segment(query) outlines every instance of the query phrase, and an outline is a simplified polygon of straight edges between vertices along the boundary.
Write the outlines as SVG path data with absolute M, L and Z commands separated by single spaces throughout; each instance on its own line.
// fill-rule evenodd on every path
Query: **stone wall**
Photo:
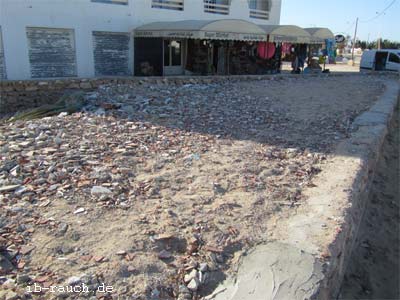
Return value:
M 108 84 L 129 84 L 133 86 L 146 83 L 161 84 L 185 84 L 208 83 L 214 83 L 230 81 L 257 80 L 281 80 L 289 76 L 294 80 L 301 77 L 293 76 L 289 74 L 278 74 L 276 75 L 245 75 L 223 76 L 202 76 L 150 77 L 113 77 L 82 79 L 76 78 L 37 80 L 13 81 L 0 81 L 0 115 L 9 114 L 26 109 L 37 107 L 42 105 L 55 103 L 65 92 L 69 91 L 78 90 L 89 91 L 97 89 L 99 85 Z M 307 75 L 308 77 L 329 76 L 342 76 L 345 74 L 339 73 L 333 74 L 313 74 Z
M 4 81 L 0 82 L 0 114 L 7 114 L 22 110 L 39 106 L 46 104 L 51 104 L 57 102 L 60 97 L 68 90 L 76 90 L 80 89 L 87 90 L 92 90 L 99 84 L 99 80 L 81 80 L 77 79 L 75 80 L 60 80 L 38 81 Z
M 349 173 L 346 177 L 352 180 L 352 185 L 347 196 L 347 208 L 343 211 L 344 220 L 337 234 L 335 239 L 329 246 L 328 254 L 330 254 L 324 278 L 319 287 L 317 299 L 336 299 L 339 293 L 341 284 L 348 266 L 362 219 L 366 209 L 367 201 L 379 158 L 382 154 L 383 144 L 395 111 L 395 107 L 400 103 L 400 89 L 397 81 L 387 83 L 387 90 L 375 104 L 374 106 L 355 119 L 352 126 L 355 130 L 351 138 L 341 147 L 336 150 L 341 155 L 347 157 L 355 157 L 353 161 L 357 161 L 357 172 Z M 334 169 L 338 172 L 338 163 Z M 336 197 L 335 201 L 341 201 Z M 339 189 L 340 185 L 335 185 Z M 336 195 L 340 194 L 339 190 Z
M 99 85 L 106 84 L 129 84 L 133 86 L 145 83 L 164 84 L 183 84 L 206 83 L 227 81 L 236 80 L 254 80 L 269 79 L 274 80 L 284 76 L 283 75 L 269 76 L 259 76 L 249 75 L 247 76 L 215 76 L 193 77 L 170 77 L 166 78 L 158 77 L 114 77 L 104 78 L 82 79 L 61 79 L 14 81 L 0 81 L 0 114 L 9 114 L 26 109 L 40 106 L 46 104 L 54 104 L 65 92 L 76 90 L 90 91 L 96 89 Z

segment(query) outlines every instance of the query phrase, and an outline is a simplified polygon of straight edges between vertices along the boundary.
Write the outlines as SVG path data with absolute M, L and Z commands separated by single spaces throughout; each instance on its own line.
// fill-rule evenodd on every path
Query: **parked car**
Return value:
M 360 66 L 360 70 L 364 70 L 387 71 L 395 71 L 400 72 L 400 49 L 384 49 L 382 50 L 369 50 L 364 52 L 361 59 Z

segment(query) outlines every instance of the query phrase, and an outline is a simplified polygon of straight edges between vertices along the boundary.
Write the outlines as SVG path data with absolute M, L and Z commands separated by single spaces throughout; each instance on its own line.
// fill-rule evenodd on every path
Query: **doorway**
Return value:
M 218 75 L 225 75 L 228 73 L 227 70 L 227 66 L 228 58 L 227 60 L 228 50 L 227 43 L 225 42 L 215 42 L 213 43 L 212 54 L 212 61 L 214 73 Z
M 183 42 L 180 40 L 164 40 L 163 52 L 164 54 L 164 75 L 183 75 Z

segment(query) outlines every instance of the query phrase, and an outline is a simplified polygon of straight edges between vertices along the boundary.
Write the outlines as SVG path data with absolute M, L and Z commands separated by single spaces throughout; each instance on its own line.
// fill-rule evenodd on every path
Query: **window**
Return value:
M 250 9 L 266 11 L 270 11 L 271 6 L 270 1 L 271 0 L 249 0 L 249 7 Z
M 6 69 L 4 56 L 3 43 L 2 39 L 2 35 L 1 26 L 0 28 L 0 80 L 2 80 L 6 79 Z
M 90 0 L 93 2 L 106 3 L 110 4 L 114 4 L 127 5 L 128 4 L 128 0 Z
M 271 0 L 248 0 L 249 7 L 250 11 L 250 17 L 253 18 L 268 20 L 269 18 L 269 13 L 271 9 Z
M 27 27 L 26 31 L 28 42 L 28 46 L 31 76 L 33 78 L 69 77 L 73 77 L 77 75 L 76 66 L 75 40 L 74 29 L 45 28 L 37 28 Z
M 230 0 L 204 0 L 204 12 L 208 13 L 221 14 L 228 15 L 229 13 L 230 4 Z
M 393 53 L 390 53 L 389 60 L 389 62 L 398 63 L 400 63 L 400 57 Z
M 94 56 L 95 76 L 124 76 L 129 75 L 129 47 L 130 35 L 127 33 L 105 32 L 93 31 L 93 46 Z
M 152 8 L 156 8 L 174 10 L 180 10 L 180 11 L 184 10 L 184 0 L 152 0 Z

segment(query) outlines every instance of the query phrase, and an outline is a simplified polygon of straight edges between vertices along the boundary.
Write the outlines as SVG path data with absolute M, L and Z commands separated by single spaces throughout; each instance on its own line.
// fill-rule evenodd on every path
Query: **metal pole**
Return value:
M 352 60 L 353 64 L 352 62 L 353 66 L 354 66 L 354 51 L 356 40 L 358 25 L 358 18 L 357 16 L 355 30 L 353 41 L 352 50 Z

